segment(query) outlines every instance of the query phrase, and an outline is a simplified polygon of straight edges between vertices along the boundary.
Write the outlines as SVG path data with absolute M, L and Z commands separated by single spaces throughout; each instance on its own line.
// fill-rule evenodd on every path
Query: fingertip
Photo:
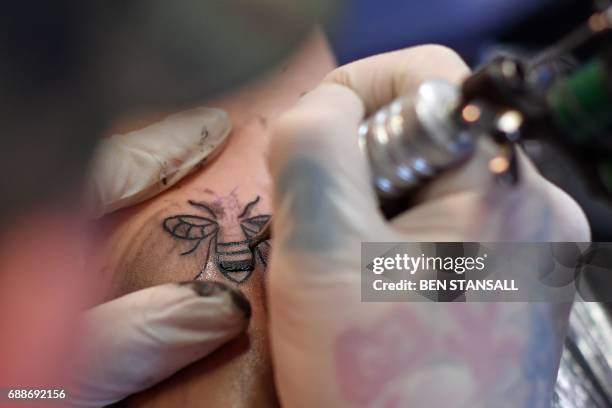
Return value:
M 356 92 L 348 86 L 340 83 L 324 81 L 321 84 L 311 91 L 303 95 L 297 103 L 296 107 L 308 107 L 312 109 L 318 109 L 324 112 L 329 112 L 331 107 L 331 111 L 343 112 L 352 118 L 362 119 L 365 108 L 362 100 Z
M 139 290 L 96 307 L 86 313 L 83 329 L 83 345 L 77 351 L 77 365 L 73 371 L 79 374 L 70 388 L 73 401 L 89 402 L 91 406 L 103 406 L 149 387 L 173 374 L 184 367 L 210 354 L 229 341 L 240 335 L 248 328 L 251 309 L 249 302 L 239 290 L 220 282 L 191 281 L 180 283 L 170 283 Z
M 356 228 L 355 233 L 366 233 L 357 226 L 364 214 L 377 214 L 378 208 L 371 182 L 369 165 L 359 145 L 359 129 L 364 113 L 364 106 L 356 94 L 344 86 L 326 83 L 304 96 L 297 106 L 278 119 L 274 127 L 269 159 L 269 168 L 274 181 L 275 243 L 288 249 L 329 252 L 342 245 L 342 236 L 350 229 Z
M 227 284 L 217 281 L 188 281 L 177 284 L 180 286 L 187 286 L 198 296 L 205 298 L 213 296 L 221 296 L 228 295 L 234 308 L 241 313 L 244 319 L 249 320 L 252 314 L 252 309 L 250 303 L 242 291 Z
M 278 118 L 272 129 L 272 136 L 269 159 L 269 167 L 273 175 L 277 174 L 279 169 L 295 156 L 309 156 L 318 159 L 323 162 L 337 159 L 338 151 L 342 151 L 344 156 L 358 156 L 354 159 L 361 159 L 357 144 L 357 136 L 358 128 L 364 114 L 364 106 L 357 94 L 345 87 L 337 84 L 324 83 L 302 97 L 296 106 Z
M 202 141 L 201 137 L 209 137 L 212 130 L 217 134 L 221 135 L 229 133 L 232 128 L 232 123 L 228 113 L 224 110 L 220 108 L 204 107 L 200 107 L 181 113 L 183 114 L 191 116 L 194 123 L 202 125 L 199 128 L 199 138 L 197 132 L 195 136 L 198 143 Z
M 223 109 L 204 107 L 199 107 L 171 115 L 159 122 L 150 125 L 142 129 L 123 134 L 117 134 L 100 142 L 93 161 L 91 172 L 91 182 L 87 192 L 88 205 L 94 218 L 146 200 L 171 187 L 200 165 L 216 156 L 224 146 L 232 127 L 229 115 Z
M 325 77 L 324 82 L 339 84 L 349 88 L 356 93 L 366 106 L 369 115 L 398 97 L 411 93 L 424 81 L 430 79 L 443 79 L 454 83 L 458 83 L 469 74 L 469 67 L 455 51 L 443 45 L 426 44 L 380 54 L 349 63 L 334 70 Z

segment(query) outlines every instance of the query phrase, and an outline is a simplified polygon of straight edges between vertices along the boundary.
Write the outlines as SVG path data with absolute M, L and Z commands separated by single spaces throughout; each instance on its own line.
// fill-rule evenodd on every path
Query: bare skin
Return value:
M 336 63 L 323 37 L 318 34 L 310 38 L 278 71 L 256 81 L 253 85 L 203 105 L 226 109 L 234 126 L 228 144 L 216 159 L 165 193 L 143 204 L 122 212 L 108 222 L 112 225 L 105 241 L 105 260 L 100 267 L 105 292 L 98 301 L 111 299 L 136 290 L 162 283 L 195 279 L 217 280 L 238 286 L 250 300 L 253 314 L 247 334 L 226 345 L 209 357 L 188 367 L 161 384 L 128 399 L 128 405 L 153 407 L 196 406 L 268 407 L 277 405 L 268 346 L 266 301 L 264 291 L 268 245 L 264 243 L 254 255 L 244 252 L 244 243 L 271 212 L 270 194 L 271 182 L 266 163 L 269 124 L 283 111 L 295 103 L 301 94 L 315 86 Z M 118 127 L 120 131 L 134 130 L 167 115 L 155 113 L 153 120 L 131 119 Z

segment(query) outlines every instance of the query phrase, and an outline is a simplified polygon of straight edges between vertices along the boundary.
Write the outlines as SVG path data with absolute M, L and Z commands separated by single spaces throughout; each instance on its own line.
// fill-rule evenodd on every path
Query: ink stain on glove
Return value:
M 286 213 L 276 215 L 278 222 L 284 223 L 284 228 L 289 232 L 283 245 L 290 249 L 302 249 L 327 252 L 336 248 L 340 238 L 334 226 L 341 215 L 333 201 L 333 195 L 337 188 L 336 184 L 327 171 L 318 163 L 314 160 L 306 157 L 300 157 L 289 162 L 280 175 L 276 190 L 277 207 Z
M 193 291 L 199 296 L 204 297 L 209 297 L 225 293 L 229 295 L 235 307 L 241 311 L 246 319 L 250 319 L 252 312 L 250 304 L 248 300 L 243 293 L 239 290 L 221 282 L 215 281 L 189 281 L 179 283 L 179 285 L 185 285 L 190 286 Z

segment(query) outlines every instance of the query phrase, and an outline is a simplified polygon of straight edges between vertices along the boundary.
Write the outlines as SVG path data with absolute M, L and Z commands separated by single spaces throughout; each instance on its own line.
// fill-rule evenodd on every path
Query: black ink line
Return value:
M 187 251 L 181 253 L 180 255 L 182 256 L 190 254 L 196 250 L 204 239 L 201 239 L 197 241 L 197 242 L 192 248 Z
M 225 242 L 218 243 L 215 245 L 220 246 L 235 246 L 247 244 L 248 246 L 249 241 L 247 240 L 242 240 L 244 241 Z
M 163 229 L 169 233 L 173 238 L 189 241 L 195 241 L 194 246 L 179 255 L 187 255 L 194 252 L 203 245 L 207 245 L 205 258 L 199 272 L 195 275 L 194 280 L 202 280 L 211 256 L 219 271 L 224 277 L 233 282 L 240 284 L 248 280 L 259 262 L 265 268 L 267 263 L 261 248 L 247 248 L 252 238 L 263 226 L 270 219 L 270 215 L 258 215 L 246 218 L 253 209 L 260 201 L 259 195 L 254 200 L 248 203 L 238 217 L 238 222 L 245 239 L 240 241 L 226 242 L 218 242 L 218 236 L 221 226 L 216 222 L 217 216 L 213 210 L 205 203 L 189 200 L 188 203 L 205 211 L 211 215 L 212 219 L 197 215 L 183 214 L 166 218 L 163 222 Z M 237 255 L 232 259 L 220 259 L 232 255 Z M 268 249 L 270 244 L 264 243 Z M 244 255 L 250 255 L 247 260 Z M 193 231 L 195 236 L 190 236 Z
M 210 234 L 206 234 L 205 228 L 210 226 L 214 229 L 211 233 L 217 232 L 219 228 L 217 223 L 210 219 L 203 217 L 192 215 L 179 215 L 167 218 L 163 222 L 163 229 L 175 238 L 187 240 L 197 240 L 206 238 Z M 177 232 L 182 225 L 199 228 L 201 236 L 199 237 L 190 237 L 188 233 L 183 235 Z M 194 224 L 185 220 L 190 218 L 205 222 L 202 224 Z M 168 224 L 175 220 L 178 223 L 172 227 Z M 191 232 L 190 228 L 187 232 Z
M 218 260 L 219 267 L 224 275 L 230 280 L 236 283 L 240 283 L 244 281 L 250 277 L 251 273 L 254 269 L 253 260 L 249 259 L 250 260 L 230 261 L 222 261 Z M 232 277 L 231 272 L 249 272 L 245 278 L 240 281 Z
M 207 234 L 203 234 L 203 235 L 193 248 L 188 251 L 181 254 L 182 255 L 187 255 L 191 253 L 196 250 L 199 245 L 200 245 L 202 241 L 206 240 L 209 236 L 213 235 L 216 237 L 217 232 L 218 234 L 218 227 L 215 227 L 213 231 L 211 233 Z
M 259 258 L 261 262 L 264 267 L 268 264 L 267 263 L 263 256 L 262 251 L 258 248 L 255 249 Z
M 243 230 L 244 235 L 250 238 L 252 236 L 248 234 L 247 233 L 247 232 L 253 235 L 255 235 L 258 231 L 243 225 L 241 225 L 241 229 Z
M 216 214 L 213 212 L 211 208 L 206 205 L 206 204 L 189 200 L 188 203 L 193 206 L 204 209 L 206 211 L 216 220 L 217 218 Z
M 242 212 L 238 217 L 239 218 L 243 218 L 252 208 L 254 206 L 259 202 L 260 198 L 260 196 L 257 196 L 256 199 L 247 204 Z
M 249 226 L 247 227 L 253 229 L 255 228 L 259 232 L 266 224 L 270 218 L 270 216 L 264 215 L 260 215 L 262 216 L 257 216 L 242 220 L 241 225 Z
M 181 256 L 190 254 L 196 250 L 203 241 L 204 241 L 210 236 L 217 233 L 217 229 L 214 230 L 214 231 L 209 234 L 205 235 L 203 235 L 191 249 L 187 251 L 180 254 Z
M 245 250 L 227 251 L 217 251 L 218 254 L 230 255 L 234 255 L 250 253 L 252 252 L 248 249 L 243 249 Z
M 256 216 L 255 216 L 242 220 L 244 222 L 260 222 L 264 223 L 268 221 L 270 217 L 269 215 L 258 215 Z
M 210 256 L 211 249 L 212 243 L 216 238 L 216 237 L 211 238 L 209 241 L 208 249 L 206 250 L 206 254 L 202 264 L 202 266 L 199 273 L 192 279 L 194 280 L 198 280 L 202 279 L 205 270 L 208 263 L 208 260 Z
M 179 234 L 176 234 L 177 229 L 184 224 L 182 220 L 177 220 L 179 221 L 172 229 L 171 233 L 173 236 L 177 236 Z M 190 225 L 190 224 L 185 223 L 185 224 Z M 187 236 L 188 238 L 188 235 Z

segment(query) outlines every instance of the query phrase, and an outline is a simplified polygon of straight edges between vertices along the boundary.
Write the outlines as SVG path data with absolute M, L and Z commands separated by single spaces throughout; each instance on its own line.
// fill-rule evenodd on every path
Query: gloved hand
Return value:
M 171 187 L 195 168 L 203 164 L 221 150 L 231 130 L 231 123 L 226 113 L 219 109 L 202 107 L 174 114 L 159 122 L 140 130 L 120 135 L 114 135 L 100 142 L 94 158 L 88 191 L 88 203 L 93 212 L 93 216 L 100 216 L 143 201 L 152 197 Z
M 76 367 L 72 370 L 76 378 L 69 392 L 69 402 L 76 406 L 103 406 L 122 399 L 131 394 L 145 389 L 166 378 L 185 366 L 207 355 L 246 329 L 250 316 L 250 304 L 242 293 L 222 283 L 198 281 L 166 284 L 134 292 L 94 308 L 84 314 Z M 90 202 L 98 215 L 140 202 L 162 192 L 219 151 L 232 128 L 226 113 L 218 109 L 200 108 L 173 115 L 163 121 L 136 132 L 112 137 L 101 142 L 93 167 L 93 187 Z
M 471 161 L 435 181 L 424 193 L 420 204 L 389 222 L 382 217 L 371 184 L 368 165 L 357 144 L 358 126 L 363 118 L 397 97 L 410 92 L 424 79 L 441 78 L 456 82 L 469 73 L 465 64 L 452 52 L 439 46 L 423 46 L 364 59 L 335 70 L 276 123 L 271 144 L 270 169 L 275 182 L 272 254 L 269 277 L 272 352 L 279 395 L 284 407 L 366 407 L 468 406 L 472 407 L 547 406 L 554 383 L 568 305 L 509 303 L 361 303 L 360 242 L 495 241 L 589 241 L 589 232 L 585 216 L 572 199 L 541 177 L 525 155 L 520 156 L 521 183 L 511 190 L 495 183 L 486 168 L 494 150 L 488 141 L 481 140 Z

